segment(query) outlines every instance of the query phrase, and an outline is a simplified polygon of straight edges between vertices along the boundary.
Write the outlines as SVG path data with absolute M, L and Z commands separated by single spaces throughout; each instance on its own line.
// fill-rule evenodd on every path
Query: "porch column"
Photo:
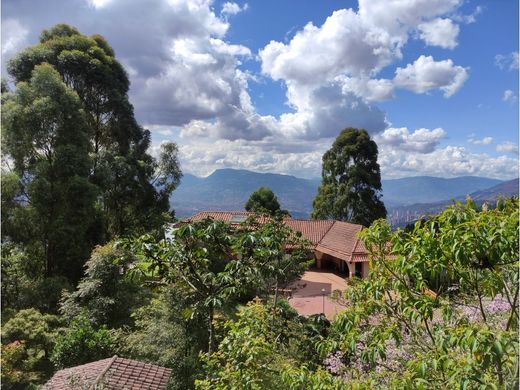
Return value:
M 355 275 L 355 264 L 350 262 L 347 262 L 347 264 L 349 271 L 349 279 L 353 278 Z
M 319 269 L 321 269 L 321 265 L 323 254 L 323 253 L 316 251 L 313 253 L 315 254 L 316 262 L 316 267 Z

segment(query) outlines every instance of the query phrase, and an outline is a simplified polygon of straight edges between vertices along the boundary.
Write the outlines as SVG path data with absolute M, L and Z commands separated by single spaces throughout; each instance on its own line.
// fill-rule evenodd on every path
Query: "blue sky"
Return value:
M 473 175 L 508 179 L 518 176 L 518 2 L 513 0 L 481 1 L 447 0 L 273 1 L 269 0 L 242 2 L 195 0 L 91 0 L 49 1 L 3 0 L 2 5 L 2 72 L 5 77 L 5 62 L 22 48 L 35 43 L 41 30 L 60 22 L 72 24 L 85 34 L 100 33 L 106 37 L 127 69 L 132 83 L 130 95 L 139 122 L 152 131 L 155 153 L 161 142 L 173 140 L 179 143 L 183 170 L 202 176 L 225 167 L 292 174 L 302 177 L 320 176 L 321 158 L 341 129 L 349 126 L 366 128 L 379 145 L 381 170 L 384 178 L 426 175 L 447 177 Z

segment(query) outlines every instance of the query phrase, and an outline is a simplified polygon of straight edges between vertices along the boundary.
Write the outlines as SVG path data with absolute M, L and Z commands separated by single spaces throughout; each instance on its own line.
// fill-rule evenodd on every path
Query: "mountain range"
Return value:
M 312 210 L 312 203 L 321 179 L 304 179 L 288 175 L 252 172 L 247 170 L 219 169 L 204 178 L 185 173 L 179 186 L 174 192 L 171 199 L 171 205 L 178 217 L 183 218 L 204 210 L 242 210 L 251 193 L 262 186 L 270 187 L 277 196 L 283 209 L 287 209 L 294 218 L 308 218 Z M 507 196 L 518 194 L 518 179 L 506 182 L 495 179 L 471 176 L 458 177 L 450 179 L 425 176 L 419 176 L 398 179 L 382 180 L 383 198 L 388 211 L 389 220 L 394 224 L 399 224 L 403 218 L 408 219 L 424 210 L 445 206 L 455 199 L 462 200 L 469 194 L 477 201 L 493 200 L 500 194 Z

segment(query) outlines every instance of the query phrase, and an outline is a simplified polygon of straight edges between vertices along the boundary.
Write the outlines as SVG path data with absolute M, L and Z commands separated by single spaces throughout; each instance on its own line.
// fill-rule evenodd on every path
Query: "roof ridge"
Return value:
M 100 382 L 108 371 L 114 362 L 118 357 L 119 356 L 115 355 L 109 360 L 108 364 L 102 371 L 93 383 L 92 387 L 90 388 L 93 390 L 95 390 L 98 384 L 99 386 Z
M 333 223 L 332 224 L 331 223 L 329 227 L 322 236 L 318 242 L 317 245 L 321 245 L 322 240 L 325 238 L 329 231 L 330 231 L 337 221 L 336 220 L 332 220 Z

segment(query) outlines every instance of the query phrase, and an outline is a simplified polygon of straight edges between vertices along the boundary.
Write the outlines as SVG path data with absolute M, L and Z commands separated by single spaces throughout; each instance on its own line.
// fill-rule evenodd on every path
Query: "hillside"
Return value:
M 293 176 L 269 173 L 258 173 L 245 170 L 220 169 L 204 179 L 190 174 L 185 174 L 178 189 L 173 194 L 171 203 L 178 217 L 186 217 L 202 210 L 233 210 L 242 209 L 250 194 L 261 186 L 267 186 L 275 192 L 283 208 L 289 210 L 294 217 L 307 218 L 312 210 L 312 202 L 316 194 L 320 181 L 298 178 Z M 484 190 L 501 183 L 500 180 L 476 177 L 463 177 L 450 179 L 423 176 L 382 181 L 383 191 L 383 199 L 390 215 L 395 207 L 427 203 L 444 202 L 448 199 L 462 197 L 480 190 Z
M 417 203 L 428 203 L 442 201 L 462 196 L 463 197 L 476 191 L 487 189 L 502 182 L 501 180 L 471 176 L 458 177 L 454 178 L 443 178 L 424 176 L 413 177 L 382 181 L 385 205 L 389 207 L 400 205 L 409 205 Z
M 455 201 L 464 201 L 466 197 L 461 195 L 453 198 L 437 202 L 425 203 L 418 203 L 410 205 L 389 208 L 388 218 L 393 226 L 397 226 L 402 227 L 420 218 L 425 215 L 438 213 Z M 487 202 L 492 204 L 500 197 L 507 197 L 518 196 L 519 192 L 519 178 L 508 181 L 499 183 L 499 184 L 483 190 L 473 192 L 468 195 L 479 204 Z

